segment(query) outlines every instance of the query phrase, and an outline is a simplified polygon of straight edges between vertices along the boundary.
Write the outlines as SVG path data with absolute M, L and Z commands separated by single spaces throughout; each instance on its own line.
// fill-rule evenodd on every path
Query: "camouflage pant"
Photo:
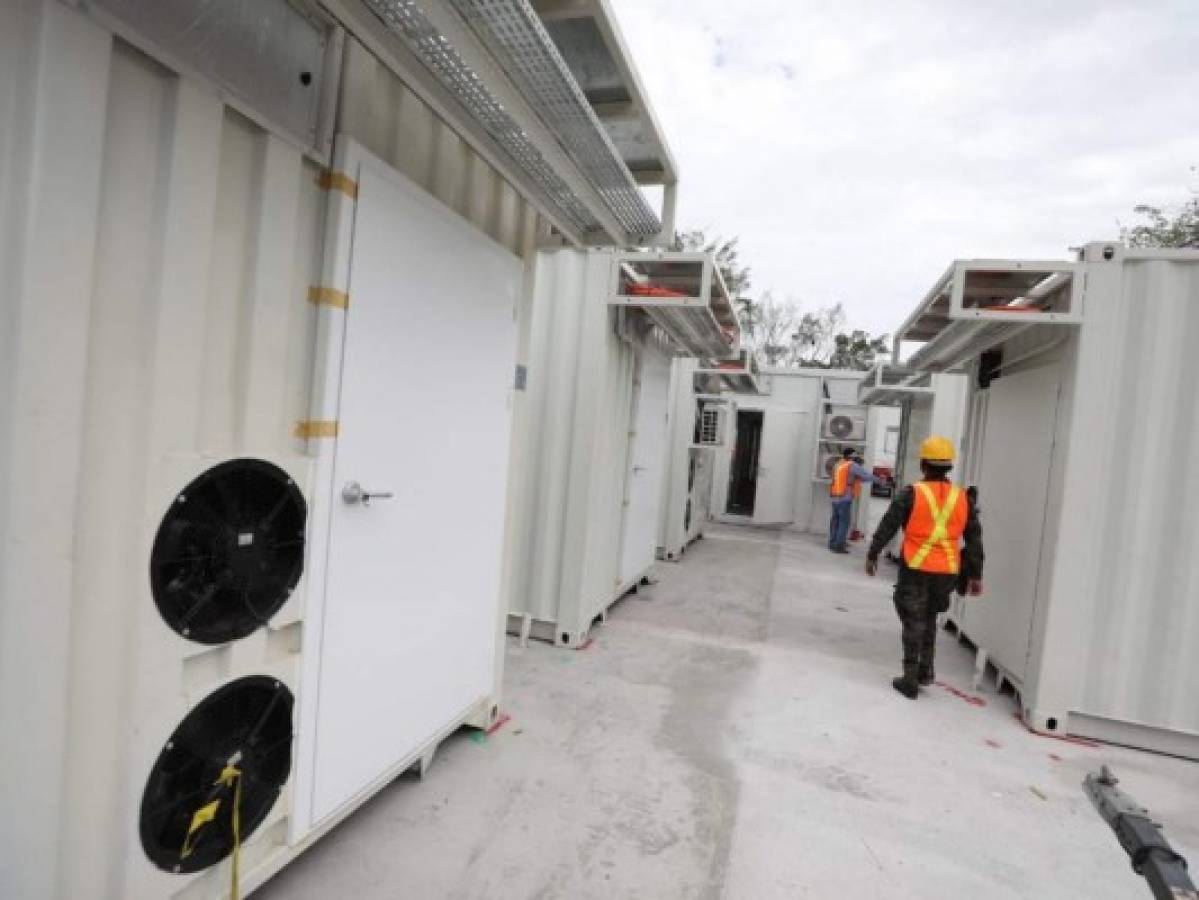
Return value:
M 957 576 L 924 573 L 901 566 L 894 592 L 894 602 L 902 627 L 903 668 L 906 677 L 920 671 L 932 674 L 937 632 L 937 615 L 949 609 L 951 594 L 956 584 Z

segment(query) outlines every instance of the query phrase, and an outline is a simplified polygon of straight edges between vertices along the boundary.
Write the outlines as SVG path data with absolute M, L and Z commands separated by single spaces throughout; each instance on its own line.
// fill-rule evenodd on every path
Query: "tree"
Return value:
M 886 336 L 873 337 L 861 330 L 855 330 L 848 334 L 840 333 L 835 336 L 835 348 L 829 362 L 829 368 L 866 370 L 872 367 L 880 355 L 888 355 L 890 351 L 886 341 Z
M 743 346 L 754 354 L 766 366 L 784 368 L 805 367 L 867 369 L 888 352 L 886 336 L 873 336 L 862 330 L 845 331 L 847 316 L 841 303 L 802 314 L 798 303 L 791 299 L 779 300 L 768 290 L 757 301 L 748 296 L 752 272 L 740 259 L 738 238 L 709 238 L 701 228 L 676 233 L 670 249 L 685 251 L 701 251 L 713 253 L 741 321 Z
M 1193 196 L 1180 207 L 1171 208 L 1142 205 L 1134 206 L 1134 212 L 1146 220 L 1130 228 L 1121 228 L 1121 239 L 1131 247 L 1199 248 L 1199 194 Z
M 829 365 L 835 348 L 835 340 L 837 335 L 844 326 L 846 318 L 843 305 L 839 303 L 832 306 L 820 309 L 813 313 L 807 313 L 802 316 L 792 337 L 791 365 L 809 367 L 825 367 Z
M 731 299 L 739 304 L 753 302 L 743 299 L 751 285 L 752 272 L 749 267 L 742 265 L 739 256 L 739 238 L 708 238 L 700 228 L 676 233 L 670 249 L 682 251 L 702 251 L 712 253 L 723 277 Z
M 768 290 L 759 303 L 755 304 L 756 314 L 751 327 L 742 319 L 743 335 L 743 344 L 758 356 L 759 361 L 771 367 L 785 365 L 791 352 L 792 337 L 797 324 L 799 315 L 798 308 L 793 301 L 777 301 Z

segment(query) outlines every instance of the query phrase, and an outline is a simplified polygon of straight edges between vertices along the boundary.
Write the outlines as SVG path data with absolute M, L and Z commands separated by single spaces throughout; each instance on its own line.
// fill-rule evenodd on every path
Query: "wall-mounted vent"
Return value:
M 216 644 L 244 638 L 263 625 L 286 602 L 302 573 L 305 539 L 306 505 L 300 490 L 282 468 L 258 459 L 237 459 L 224 462 L 204 472 L 178 494 L 162 520 L 151 552 L 150 579 L 154 601 L 166 624 L 183 637 L 205 644 Z
M 224 685 L 206 698 L 184 718 L 167 741 L 149 774 L 140 807 L 139 832 L 144 852 L 155 865 L 168 872 L 187 873 L 203 870 L 225 859 L 233 850 L 235 805 L 241 841 L 245 841 L 267 817 L 289 775 L 291 764 L 293 694 L 272 677 L 250 676 Z M 235 768 L 241 784 L 221 780 L 227 766 Z

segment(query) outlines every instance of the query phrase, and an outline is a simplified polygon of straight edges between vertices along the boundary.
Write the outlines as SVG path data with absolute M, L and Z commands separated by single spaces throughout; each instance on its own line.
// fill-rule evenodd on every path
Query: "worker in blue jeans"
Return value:
M 842 453 L 843 458 L 834 467 L 830 488 L 831 517 L 829 539 L 829 550 L 838 553 L 848 553 L 848 540 L 854 499 L 859 497 L 862 483 L 874 483 L 877 479 L 863 467 L 860 458 L 855 458 L 856 451 L 852 448 L 845 448 Z

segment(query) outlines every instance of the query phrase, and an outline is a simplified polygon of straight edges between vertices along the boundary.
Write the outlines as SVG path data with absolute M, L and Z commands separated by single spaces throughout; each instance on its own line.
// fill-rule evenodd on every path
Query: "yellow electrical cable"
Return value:
M 226 764 L 214 785 L 233 789 L 233 803 L 231 815 L 231 826 L 233 841 L 231 865 L 231 887 L 230 900 L 239 900 L 240 828 L 240 810 L 242 791 L 242 772 L 235 766 Z M 200 829 L 214 820 L 219 809 L 221 801 L 216 799 L 197 809 L 193 815 L 180 852 L 180 859 L 186 859 L 194 851 L 196 834 Z

